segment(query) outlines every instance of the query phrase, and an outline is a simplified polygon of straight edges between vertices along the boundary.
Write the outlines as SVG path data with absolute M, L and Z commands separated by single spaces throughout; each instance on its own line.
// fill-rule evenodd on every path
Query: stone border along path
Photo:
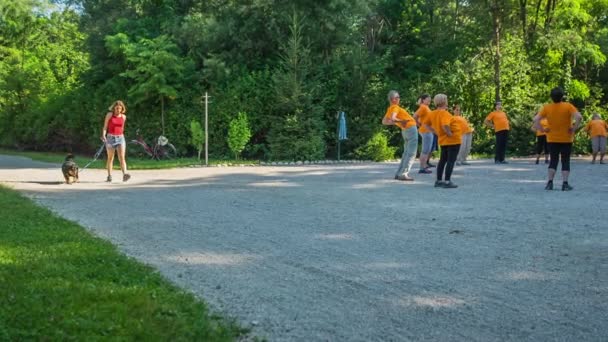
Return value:
M 608 229 L 606 207 L 608 165 L 592 165 L 582 158 L 573 162 L 571 180 L 574 192 L 544 191 L 546 165 L 533 165 L 530 159 L 513 160 L 509 165 L 496 165 L 487 160 L 473 161 L 471 166 L 456 167 L 453 179 L 459 189 L 433 189 L 434 175 L 417 175 L 414 183 L 393 181 L 396 164 L 314 165 L 286 167 L 190 168 L 132 172 L 132 181 L 106 184 L 104 170 L 85 170 L 80 183 L 70 186 L 58 183 L 62 180 L 58 165 L 33 162 L 21 157 L 0 156 L 0 181 L 27 194 L 38 203 L 88 228 L 93 233 L 114 242 L 123 252 L 157 268 L 163 275 L 209 302 L 214 309 L 252 328 L 252 335 L 281 341 L 603 341 L 608 334 Z

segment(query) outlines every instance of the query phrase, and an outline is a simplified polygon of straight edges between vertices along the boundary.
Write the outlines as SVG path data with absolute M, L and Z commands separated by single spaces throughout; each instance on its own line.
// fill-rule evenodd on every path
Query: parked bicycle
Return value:
M 136 139 L 131 140 L 130 143 L 138 145 L 142 148 L 144 153 L 148 156 L 153 159 L 159 160 L 164 159 L 172 159 L 176 158 L 177 154 L 175 147 L 169 141 L 165 136 L 161 135 L 157 138 L 153 146 L 148 145 L 141 134 L 139 128 L 136 131 Z

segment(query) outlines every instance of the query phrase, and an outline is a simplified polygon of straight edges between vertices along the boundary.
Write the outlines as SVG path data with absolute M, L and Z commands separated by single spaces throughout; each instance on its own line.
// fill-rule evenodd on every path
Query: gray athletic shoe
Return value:
M 452 182 L 450 181 L 443 183 L 443 188 L 457 188 L 458 186 Z

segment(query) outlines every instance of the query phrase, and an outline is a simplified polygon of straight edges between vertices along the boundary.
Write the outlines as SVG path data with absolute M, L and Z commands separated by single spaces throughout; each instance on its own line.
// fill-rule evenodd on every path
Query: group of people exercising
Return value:
M 418 148 L 418 134 L 422 143 L 419 160 L 420 167 L 418 174 L 431 174 L 434 166 L 429 162 L 436 145 L 440 146 L 440 158 L 437 164 L 435 187 L 442 188 L 455 188 L 459 187 L 450 179 L 455 164 L 468 165 L 467 158 L 471 148 L 473 128 L 462 115 L 458 104 L 453 107 L 453 114 L 448 111 L 448 97 L 444 93 L 433 96 L 434 110 L 430 109 L 431 96 L 427 94 L 421 95 L 418 100 L 418 108 L 413 116 L 400 106 L 400 97 L 398 91 L 392 90 L 388 93 L 389 106 L 381 122 L 385 125 L 394 125 L 400 128 L 404 143 L 404 149 L 400 164 L 395 175 L 395 180 L 406 181 L 415 180 L 410 174 Z M 564 101 L 564 91 L 557 86 L 550 93 L 552 103 L 544 105 L 534 117 L 532 127 L 537 136 L 536 153 L 536 165 L 543 151 L 545 155 L 545 162 L 549 164 L 546 190 L 552 190 L 558 164 L 561 158 L 562 184 L 561 189 L 568 192 L 574 188 L 568 183 L 570 171 L 570 161 L 575 132 L 580 128 L 582 119 L 580 112 L 569 102 Z M 507 164 L 505 157 L 510 127 L 508 118 L 500 101 L 495 101 L 495 110 L 488 114 L 484 121 L 486 125 L 494 130 L 496 141 L 494 162 L 498 164 Z M 596 156 L 600 154 L 599 164 L 604 164 L 603 158 L 606 152 L 606 140 L 608 125 L 598 114 L 594 114 L 591 121 L 585 126 L 585 130 L 590 135 L 592 143 L 592 163 L 596 163 Z

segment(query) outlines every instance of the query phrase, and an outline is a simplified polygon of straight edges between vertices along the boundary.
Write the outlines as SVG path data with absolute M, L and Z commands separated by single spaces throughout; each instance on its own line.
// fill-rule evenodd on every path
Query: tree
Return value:
M 269 134 L 270 149 L 273 159 L 298 160 L 317 160 L 323 158 L 325 153 L 324 128 L 322 117 L 322 109 L 314 101 L 317 85 L 311 73 L 312 69 L 312 64 L 309 53 L 309 49 L 303 41 L 302 28 L 303 22 L 295 11 L 291 16 L 290 37 L 282 46 L 280 55 L 281 59 L 279 66 L 274 76 L 274 83 L 276 95 L 275 108 L 277 116 Z
M 199 121 L 193 119 L 190 124 L 190 129 L 191 135 L 190 144 L 195 147 L 198 153 L 198 160 L 201 161 L 201 154 L 204 146 L 205 138 L 204 132 Z
M 185 84 L 184 71 L 191 67 L 189 60 L 179 57 L 177 47 L 166 34 L 153 39 L 142 38 L 132 44 L 126 34 L 121 33 L 106 38 L 108 47 L 114 54 L 123 54 L 131 67 L 120 74 L 134 83 L 129 89 L 129 96 L 133 98 L 135 105 L 151 99 L 160 101 L 161 111 L 161 120 L 162 134 L 165 135 L 165 99 L 174 100 L 178 95 L 179 87 Z
M 251 137 L 251 131 L 247 114 L 243 112 L 239 112 L 236 118 L 232 119 L 230 122 L 228 134 L 228 144 L 231 150 L 234 154 L 236 159 L 238 160 L 241 153 Z

